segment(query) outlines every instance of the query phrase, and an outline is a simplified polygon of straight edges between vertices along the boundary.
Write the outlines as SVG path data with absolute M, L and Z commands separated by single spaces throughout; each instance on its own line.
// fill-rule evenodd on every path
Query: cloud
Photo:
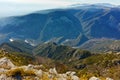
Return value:
M 84 3 L 105 3 L 103 2 L 107 3 L 120 4 L 120 1 L 118 0 L 113 0 L 115 1 L 111 0 L 0 0 L 0 17 L 3 16 L 1 17 L 6 16 L 19 15 L 29 13 L 35 11 L 46 9 L 56 8 L 67 7 L 69 5 L 81 3 L 81 4 Z
M 64 0 L 2 0 L 4 1 L 0 1 L 0 2 L 4 2 L 5 4 L 5 2 L 15 4 L 44 4 L 55 5 L 60 6 L 67 5 L 71 4 L 71 2 Z
M 71 4 L 72 3 L 68 1 L 58 0 L 2 0 L 4 1 L 0 0 L 0 11 L 3 12 L 1 11 L 6 11 L 15 10 L 13 11 L 18 10 L 16 11 L 20 10 L 24 10 L 23 9 L 28 11 L 31 10 L 33 11 L 38 10 L 46 9 L 55 8 L 63 7 L 67 6 Z
M 47 9 L 55 8 L 64 7 L 71 4 L 71 2 L 62 0 L 0 0 L 0 16 L 4 16 L 2 17 L 7 16 L 19 15 L 31 12 L 40 10 Z

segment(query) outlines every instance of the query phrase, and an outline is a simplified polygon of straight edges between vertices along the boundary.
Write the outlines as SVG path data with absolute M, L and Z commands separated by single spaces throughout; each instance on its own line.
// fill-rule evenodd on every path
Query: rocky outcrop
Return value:
M 107 80 L 113 80 L 113 79 L 108 77 L 108 78 L 105 79 Z
M 52 79 L 59 80 L 69 80 L 67 79 L 72 80 L 80 80 L 79 77 L 76 76 L 75 74 L 76 73 L 71 71 L 61 74 L 58 73 L 55 68 L 50 68 L 50 69 L 45 71 L 39 68 L 44 67 L 41 65 L 33 65 L 29 64 L 28 66 L 15 66 L 8 58 L 4 57 L 5 58 L 1 58 L 0 61 L 0 80 L 19 80 L 17 79 L 22 80 L 20 79 L 24 80 L 28 79 L 29 80 L 54 80 Z
M 8 69 L 16 67 L 15 66 L 8 58 L 4 57 L 5 58 L 1 58 L 0 61 L 0 68 L 5 68 L 6 69 L 7 68 Z
M 27 66 L 15 66 L 8 58 L 4 57 L 5 58 L 1 58 L 0 61 L 0 80 L 80 80 L 80 79 L 77 75 L 76 77 L 76 72 L 72 71 L 67 71 L 69 72 L 63 73 L 61 74 L 57 72 L 56 68 L 52 68 L 43 70 L 42 68 L 45 66 L 41 65 L 34 65 L 30 64 Z M 92 77 L 88 80 L 102 80 L 96 77 Z M 105 79 L 107 80 L 114 80 L 108 77 L 108 78 Z
M 89 79 L 90 80 L 103 80 L 94 76 Z M 104 80 L 115 80 L 113 79 L 108 77 Z
M 88 80 L 102 80 L 96 77 L 92 77 Z
M 0 80 L 7 80 L 7 76 L 5 74 L 1 74 L 0 76 Z

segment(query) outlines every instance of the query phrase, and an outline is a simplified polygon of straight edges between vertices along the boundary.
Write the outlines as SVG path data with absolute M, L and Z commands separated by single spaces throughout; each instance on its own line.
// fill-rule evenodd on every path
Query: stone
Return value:
M 7 76 L 5 74 L 1 74 L 0 76 L 0 80 L 7 80 Z
M 58 74 L 55 68 L 51 69 L 49 69 L 49 73 L 52 74 L 58 75 L 56 74 Z
M 39 70 L 35 71 L 36 76 L 41 77 L 42 77 L 43 73 L 43 71 L 42 70 Z
M 76 72 L 75 72 L 70 71 L 66 72 L 66 74 L 72 76 L 76 74 Z
M 102 80 L 96 77 L 92 77 L 88 80 Z
M 108 78 L 105 79 L 107 80 L 113 80 L 113 79 L 108 77 Z
M 0 68 L 14 68 L 15 66 L 8 58 L 4 57 L 5 58 L 1 58 L 0 61 Z
M 3 68 L 0 68 L 0 74 L 2 74 L 6 72 L 7 71 Z
M 80 80 L 79 77 L 78 77 L 74 75 L 75 76 L 71 76 L 71 79 L 74 80 Z
M 29 69 L 33 69 L 34 67 L 34 65 L 30 64 L 28 66 Z

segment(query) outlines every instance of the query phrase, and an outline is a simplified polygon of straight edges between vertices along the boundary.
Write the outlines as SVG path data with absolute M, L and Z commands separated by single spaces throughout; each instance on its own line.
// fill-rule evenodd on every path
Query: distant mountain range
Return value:
M 33 47 L 30 45 L 24 42 L 20 41 L 12 41 L 14 42 L 4 43 L 0 45 L 0 49 L 4 49 L 5 51 L 12 52 L 26 53 L 34 56 L 40 56 L 50 58 L 57 60 L 62 60 L 66 59 L 69 60 L 70 58 L 77 59 L 81 59 L 85 58 L 92 55 L 91 54 L 89 51 L 87 51 L 75 48 L 69 47 L 70 46 L 59 45 L 53 42 L 45 43 L 39 45 L 35 47 Z
M 120 39 L 120 7 L 106 4 L 96 4 L 94 5 L 80 5 L 72 6 L 68 8 L 62 9 L 55 9 L 39 11 L 27 15 L 21 16 L 17 16 L 4 18 L 0 19 L 0 43 L 6 42 L 10 40 L 21 40 L 31 44 L 32 45 L 37 45 L 44 42 L 49 42 L 51 41 L 60 44 L 62 44 L 74 47 L 78 47 L 82 45 L 87 41 L 93 39 L 99 39 L 103 38 L 114 39 Z
M 16 40 L 11 42 L 3 43 L 0 45 L 0 49 L 4 49 L 9 52 L 17 52 L 26 53 L 30 54 L 37 55 L 45 57 L 56 58 L 56 56 L 60 56 L 63 55 L 64 57 L 67 57 L 68 54 L 67 53 L 71 54 L 72 56 L 77 50 L 77 52 L 81 50 L 82 51 L 87 50 L 93 53 L 107 53 L 112 52 L 110 51 L 117 53 L 115 52 L 120 52 L 120 40 L 109 39 L 103 38 L 101 39 L 92 39 L 87 41 L 80 46 L 78 47 L 69 47 L 71 46 L 60 45 L 56 43 L 52 42 L 48 42 L 40 44 L 36 45 L 38 46 L 33 46 L 28 43 L 25 42 L 21 40 Z M 65 55 L 62 54 L 66 54 L 66 56 Z M 72 57 L 71 55 L 70 57 Z
M 29 44 L 24 42 L 20 40 L 15 41 L 6 43 L 2 43 L 0 46 L 1 49 L 4 49 L 9 52 L 20 52 L 25 53 L 32 54 L 32 51 L 34 47 Z
M 91 52 L 100 53 L 104 52 L 104 53 L 112 51 L 115 52 L 120 52 L 120 40 L 108 39 L 102 38 L 104 39 L 93 39 L 89 40 L 80 46 L 81 49 L 83 49 L 91 51 Z

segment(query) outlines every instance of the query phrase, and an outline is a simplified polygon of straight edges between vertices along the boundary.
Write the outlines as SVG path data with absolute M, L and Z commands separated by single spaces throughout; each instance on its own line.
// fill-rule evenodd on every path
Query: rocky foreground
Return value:
M 33 65 L 29 64 L 28 66 L 16 66 L 6 57 L 2 58 L 0 60 L 0 80 L 83 80 L 81 79 L 77 76 L 76 75 L 75 76 L 76 72 L 71 71 L 65 72 L 67 73 L 60 74 L 57 72 L 55 68 L 52 68 L 48 70 L 46 68 L 45 70 L 43 65 Z M 92 77 L 88 80 L 102 80 L 96 77 Z M 112 80 L 114 79 L 108 78 L 105 79 L 108 80 Z

